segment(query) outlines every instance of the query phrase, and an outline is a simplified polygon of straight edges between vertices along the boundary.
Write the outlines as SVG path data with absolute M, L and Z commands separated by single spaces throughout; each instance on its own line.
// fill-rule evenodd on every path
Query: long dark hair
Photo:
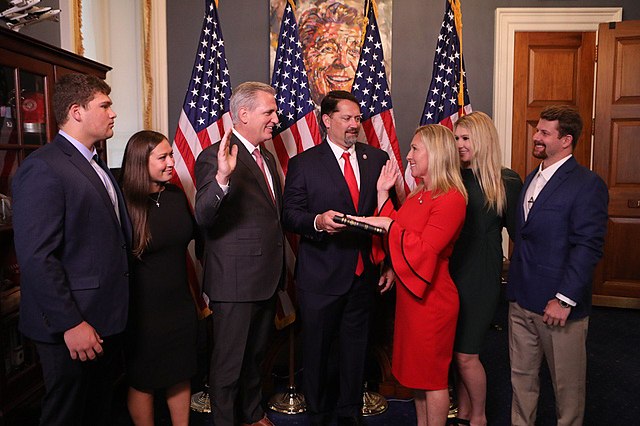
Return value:
M 124 197 L 133 226 L 133 254 L 140 259 L 151 239 L 148 223 L 148 197 L 152 181 L 149 175 L 148 163 L 151 151 L 162 142 L 167 139 L 164 135 L 158 132 L 147 130 L 143 130 L 132 135 L 126 146 L 121 169 L 120 183 Z

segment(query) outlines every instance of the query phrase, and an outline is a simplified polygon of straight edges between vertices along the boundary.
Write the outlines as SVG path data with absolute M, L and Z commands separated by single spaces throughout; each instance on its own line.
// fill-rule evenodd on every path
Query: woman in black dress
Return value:
M 186 198 L 181 189 L 168 183 L 174 172 L 173 148 L 162 134 L 151 131 L 142 131 L 133 135 L 128 142 L 123 161 L 121 178 L 123 194 L 133 223 L 133 252 L 134 258 L 127 345 L 128 408 L 135 425 L 152 425 L 154 420 L 153 405 L 154 391 L 164 390 L 173 425 L 187 425 L 189 420 L 190 380 L 196 371 L 196 343 L 197 311 L 188 286 L 186 260 L 187 246 L 196 233 L 195 223 Z
M 503 255 L 502 250 L 502 230 L 505 226 L 511 235 L 514 228 L 516 203 L 522 184 L 520 177 L 513 171 L 503 167 L 497 132 L 489 116 L 481 112 L 474 112 L 461 118 L 456 122 L 455 136 L 462 167 L 462 178 L 468 194 L 468 200 L 465 223 L 450 260 L 450 273 L 458 289 L 460 306 L 454 349 L 454 359 L 458 374 L 457 390 L 458 394 L 459 418 L 469 420 L 471 425 L 487 425 L 485 410 L 486 392 L 486 375 L 479 358 L 480 349 L 496 310 L 499 298 Z

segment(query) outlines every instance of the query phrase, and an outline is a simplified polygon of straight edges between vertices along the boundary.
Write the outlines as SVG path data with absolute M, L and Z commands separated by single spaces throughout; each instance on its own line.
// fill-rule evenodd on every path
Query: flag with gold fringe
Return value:
M 232 126 L 229 110 L 229 103 L 231 95 L 231 86 L 225 54 L 223 38 L 217 12 L 217 1 L 206 0 L 206 9 L 195 60 L 174 140 L 173 142 L 176 174 L 172 182 L 184 189 L 192 210 L 195 204 L 195 194 L 196 190 L 194 169 L 197 156 L 208 146 L 221 139 L 226 129 Z M 210 313 L 206 297 L 201 291 L 200 283 L 202 272 L 200 263 L 196 260 L 194 245 L 190 244 L 187 260 L 190 288 L 198 306 L 202 318 Z
M 315 113 L 315 105 L 311 97 L 307 76 L 302 55 L 302 46 L 300 42 L 294 11 L 295 6 L 292 0 L 287 0 L 282 19 L 272 77 L 271 85 L 276 91 L 277 111 L 279 122 L 274 131 L 272 142 L 267 142 L 267 148 L 276 154 L 278 161 L 278 171 L 285 182 L 289 158 L 321 142 L 321 137 Z M 293 274 L 297 249 L 297 236 L 288 233 L 286 249 L 287 277 L 285 291 L 280 291 L 276 315 L 276 327 L 283 328 L 295 321 L 295 286 L 293 280 Z

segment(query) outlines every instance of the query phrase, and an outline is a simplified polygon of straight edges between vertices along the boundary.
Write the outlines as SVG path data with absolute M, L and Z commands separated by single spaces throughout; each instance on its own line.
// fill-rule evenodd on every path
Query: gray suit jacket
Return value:
M 196 221 L 203 228 L 205 241 L 203 289 L 212 301 L 225 302 L 240 302 L 268 300 L 284 280 L 284 235 L 280 222 L 282 199 L 282 185 L 277 171 L 274 157 L 265 149 L 261 149 L 265 164 L 272 176 L 275 189 L 275 206 L 261 171 L 253 157 L 234 134 L 230 143 L 238 146 L 238 159 L 236 168 L 230 178 L 229 192 L 225 195 L 215 179 L 217 171 L 217 154 L 220 142 L 205 149 L 198 157 L 195 168 L 197 190 L 195 208 Z

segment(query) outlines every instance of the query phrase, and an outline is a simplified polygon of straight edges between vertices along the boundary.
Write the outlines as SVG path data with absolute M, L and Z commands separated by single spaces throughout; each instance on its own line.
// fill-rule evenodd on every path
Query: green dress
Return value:
M 485 198 L 478 181 L 471 169 L 463 169 L 461 172 L 468 195 L 465 224 L 450 259 L 450 273 L 458 289 L 460 301 L 460 308 L 454 350 L 461 353 L 478 354 L 497 307 L 499 299 L 503 257 L 502 248 L 502 228 L 506 227 L 511 236 L 515 225 L 516 205 L 522 185 L 519 175 L 510 169 L 502 168 L 502 178 L 506 189 L 507 203 L 506 214 L 499 216 L 496 211 L 485 204 Z

